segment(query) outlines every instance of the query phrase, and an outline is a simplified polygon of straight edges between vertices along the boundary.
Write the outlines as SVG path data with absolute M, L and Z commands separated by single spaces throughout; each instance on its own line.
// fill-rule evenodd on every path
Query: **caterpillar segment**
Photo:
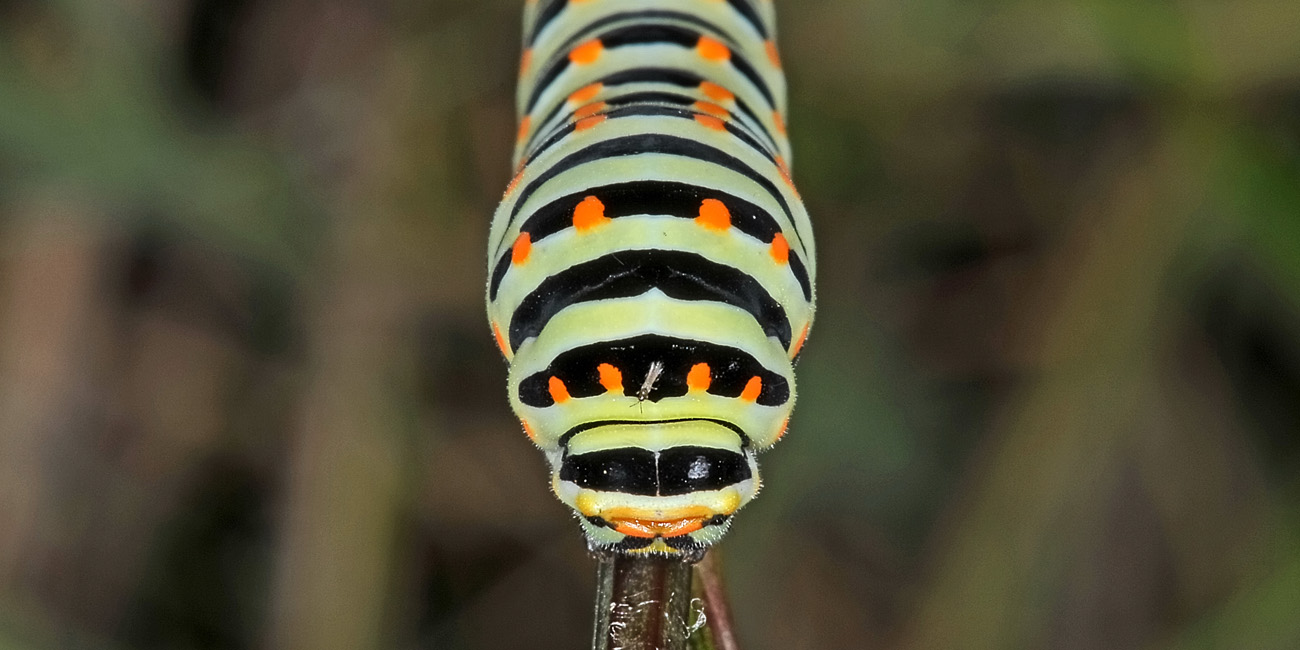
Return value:
M 791 178 L 785 83 L 776 48 L 772 3 L 760 0 L 530 0 L 525 7 L 523 50 L 517 96 L 516 171 L 494 216 L 489 243 L 487 305 L 493 336 L 509 364 L 508 397 L 528 436 L 545 454 L 552 469 L 552 490 L 575 512 L 593 550 L 673 554 L 693 559 L 722 537 L 737 512 L 761 487 L 756 456 L 783 436 L 796 397 L 793 366 L 811 327 L 814 308 L 815 254 L 811 224 Z

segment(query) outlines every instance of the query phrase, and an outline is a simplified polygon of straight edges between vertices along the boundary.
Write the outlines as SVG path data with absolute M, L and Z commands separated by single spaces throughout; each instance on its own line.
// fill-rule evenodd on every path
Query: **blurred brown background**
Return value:
M 575 524 L 547 489 L 544 464 L 511 417 L 482 306 L 487 221 L 507 179 L 521 2 L 500 0 L 0 0 L 0 650 L 61 648 L 160 649 L 584 648 L 595 572 Z M 780 41 L 790 82 L 796 175 L 820 240 L 819 321 L 800 369 L 800 399 L 790 436 L 763 458 L 766 490 L 740 518 L 721 550 L 746 649 L 1298 649 L 1300 644 L 1300 4 L 1292 0 L 1077 1 L 820 0 L 779 3 Z

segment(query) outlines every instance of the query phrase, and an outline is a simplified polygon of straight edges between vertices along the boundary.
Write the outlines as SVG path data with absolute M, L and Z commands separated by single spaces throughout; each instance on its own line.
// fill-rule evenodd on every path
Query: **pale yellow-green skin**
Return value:
M 487 310 L 494 328 L 504 333 L 516 308 L 545 279 L 577 264 L 628 249 L 654 249 L 692 252 L 734 268 L 757 280 L 785 310 L 796 342 L 789 349 L 765 331 L 748 311 L 720 302 L 674 299 L 655 289 L 634 297 L 573 303 L 552 317 L 538 335 L 503 351 L 510 362 L 508 389 L 511 405 L 554 467 L 552 487 L 557 496 L 578 513 L 592 546 L 610 546 L 624 539 L 621 533 L 586 522 L 586 516 L 629 516 L 660 521 L 700 512 L 729 515 L 753 498 L 759 487 L 755 453 L 771 446 L 784 432 L 794 401 L 793 357 L 812 321 L 814 304 L 806 299 L 789 266 L 775 260 L 769 244 L 735 230 L 708 229 L 693 220 L 661 215 L 631 215 L 588 229 L 568 228 L 533 243 L 524 263 L 511 266 Z M 510 250 L 529 214 L 558 198 L 601 185 L 647 180 L 687 183 L 742 197 L 771 215 L 812 279 L 815 275 L 815 254 L 807 212 L 777 163 L 727 134 L 690 119 L 664 116 L 631 116 L 608 120 L 572 134 L 527 162 L 498 207 L 490 232 L 489 267 Z M 614 12 L 655 8 L 690 13 L 723 28 L 738 41 L 735 52 L 749 61 L 772 91 L 776 105 L 771 108 L 753 85 L 726 62 L 705 60 L 694 50 L 667 44 L 638 45 L 603 51 L 595 62 L 570 66 L 545 89 L 529 116 L 516 152 L 516 163 L 552 128 L 570 122 L 577 103 L 566 99 L 575 91 L 622 69 L 648 65 L 688 69 L 731 91 L 760 115 L 757 124 L 736 110 L 736 100 L 715 101 L 697 88 L 671 89 L 730 109 L 732 123 L 745 128 L 788 164 L 789 144 L 777 121 L 785 112 L 785 81 L 780 69 L 770 64 L 764 40 L 724 2 L 705 0 L 646 1 L 589 0 L 570 3 L 538 36 L 518 85 L 519 109 L 523 112 L 534 83 L 551 59 L 568 55 L 558 49 L 577 29 Z M 528 406 L 518 399 L 521 380 L 545 369 L 562 352 L 588 344 L 656 334 L 738 348 L 787 380 L 791 397 L 779 407 L 697 391 L 652 402 L 614 391 L 591 397 L 572 398 L 544 408 Z M 644 496 L 582 489 L 557 477 L 563 453 L 559 437 L 579 424 L 600 420 L 671 420 L 686 418 L 725 420 L 745 431 L 748 441 L 722 425 L 699 421 L 648 426 L 602 426 L 584 431 L 566 442 L 569 454 L 628 447 L 656 450 L 678 446 L 714 447 L 744 454 L 754 478 L 725 488 L 673 496 Z M 511 219 L 520 191 L 565 156 L 610 138 L 656 132 L 695 140 L 724 151 L 775 183 L 792 214 L 790 218 L 768 191 L 744 175 L 706 161 L 655 153 L 611 157 L 565 170 L 535 190 Z M 637 83 L 603 88 L 586 101 L 600 102 L 622 93 L 663 89 L 661 84 Z M 711 545 L 726 531 L 726 525 L 705 527 L 689 535 L 696 541 Z M 770 2 L 756 3 L 770 34 L 773 23 Z M 538 3 L 530 2 L 525 14 L 525 34 L 530 33 Z M 558 104 L 565 104 L 550 124 L 536 124 Z M 644 552 L 675 552 L 659 539 Z M 623 377 L 624 385 L 639 386 L 643 377 Z
M 750 62 L 770 89 L 780 114 L 787 114 L 786 83 L 782 70 L 768 64 L 767 54 L 763 38 L 741 19 L 722 0 L 588 0 L 568 3 L 562 15 L 552 21 L 539 33 L 529 56 L 532 65 L 522 68 L 516 92 L 516 110 L 521 116 L 526 114 L 526 105 L 545 63 L 568 52 L 561 49 L 580 28 L 606 16 L 626 11 L 651 9 L 690 14 L 730 31 L 741 47 L 736 52 Z M 531 113 L 534 122 L 574 91 L 619 70 L 652 61 L 655 66 L 699 69 L 702 63 L 693 53 L 673 46 L 638 47 L 634 52 L 609 52 L 610 56 L 570 72 L 570 77 L 550 86 L 542 95 Z M 764 106 L 766 102 L 745 78 L 721 63 L 704 63 L 714 66 L 711 77 L 714 82 L 727 88 L 753 107 Z M 775 36 L 775 10 L 770 0 L 762 0 L 754 4 L 770 36 Z M 531 34 L 541 2 L 529 1 L 524 11 L 524 34 Z M 777 136 L 779 151 L 788 162 L 792 160 L 788 139 Z M 762 116 L 766 132 L 775 134 L 777 130 L 769 115 Z M 609 28 L 636 22 L 610 22 Z M 518 164 L 522 148 L 517 147 L 515 160 Z M 618 92 L 629 91 L 633 88 L 619 87 Z M 702 95 L 701 100 L 712 101 Z

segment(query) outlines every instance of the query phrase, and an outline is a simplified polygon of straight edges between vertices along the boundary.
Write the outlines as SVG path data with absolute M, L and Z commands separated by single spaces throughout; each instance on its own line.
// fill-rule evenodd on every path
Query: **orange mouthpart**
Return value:
M 692 517 L 665 521 L 625 518 L 615 518 L 609 520 L 616 532 L 632 537 L 647 538 L 663 537 L 668 538 L 687 534 L 703 528 L 705 517 Z

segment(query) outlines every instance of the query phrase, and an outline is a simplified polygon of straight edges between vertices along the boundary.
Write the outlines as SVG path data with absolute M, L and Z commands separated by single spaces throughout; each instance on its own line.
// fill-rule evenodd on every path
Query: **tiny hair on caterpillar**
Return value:
M 554 494 L 576 513 L 592 550 L 674 555 L 693 560 L 722 537 L 737 512 L 761 487 L 756 456 L 784 436 L 795 397 L 793 365 L 808 335 L 814 311 L 815 252 L 809 218 L 791 178 L 785 82 L 775 43 L 774 8 L 769 0 L 530 0 L 525 4 L 523 48 L 517 90 L 516 171 L 492 220 L 488 256 L 487 310 L 493 334 L 509 366 L 508 397 L 528 436 L 547 456 Z

